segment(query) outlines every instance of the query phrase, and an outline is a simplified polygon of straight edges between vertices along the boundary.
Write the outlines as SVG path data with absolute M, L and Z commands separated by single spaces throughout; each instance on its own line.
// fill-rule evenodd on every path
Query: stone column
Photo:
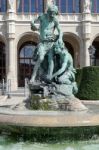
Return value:
M 90 66 L 90 57 L 88 47 L 89 49 L 90 44 L 90 40 L 88 39 L 84 39 L 83 41 L 83 45 L 84 51 L 82 59 L 83 59 L 83 66 Z
M 83 48 L 81 54 L 83 55 L 81 56 L 82 62 L 82 67 L 86 66 L 90 66 L 90 58 L 88 49 L 90 45 L 91 30 L 91 1 L 89 0 L 84 0 L 83 2 L 83 6 L 82 19 L 83 17 L 82 22 L 82 32 L 83 44 Z
M 14 5 L 15 1 L 16 0 L 10 1 L 12 0 L 8 0 L 7 15 L 7 20 L 6 18 L 7 24 L 7 43 L 8 41 L 7 48 L 6 60 L 7 74 L 7 80 L 9 80 L 10 78 L 11 82 L 11 90 L 16 90 L 17 88 L 17 53 L 15 45 L 16 45 L 15 42 L 15 17 L 16 17 Z M 14 1 L 14 3 L 12 2 Z
M 16 57 L 17 57 L 15 49 L 15 39 L 13 37 L 9 37 L 8 40 L 8 49 L 6 50 L 8 50 L 7 54 L 8 60 L 7 58 L 8 62 L 7 60 L 7 67 L 8 65 L 7 70 L 7 80 L 9 80 L 10 78 L 11 82 L 11 90 L 16 90 L 17 88 L 17 74 L 16 61 Z

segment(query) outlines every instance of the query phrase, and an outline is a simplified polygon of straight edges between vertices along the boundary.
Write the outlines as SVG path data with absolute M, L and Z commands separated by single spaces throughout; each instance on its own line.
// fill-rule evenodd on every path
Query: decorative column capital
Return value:
M 14 40 L 15 38 L 15 34 L 13 33 L 8 34 L 10 33 L 7 34 L 7 39 L 10 40 Z

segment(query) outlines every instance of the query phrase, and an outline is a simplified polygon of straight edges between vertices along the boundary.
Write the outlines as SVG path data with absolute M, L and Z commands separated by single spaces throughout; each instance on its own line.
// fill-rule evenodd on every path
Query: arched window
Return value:
M 93 45 L 95 49 L 95 52 L 94 57 L 90 58 L 94 60 L 90 60 L 93 62 L 91 65 L 99 66 L 99 37 L 98 37 L 94 40 Z
M 80 13 L 80 9 L 81 11 L 80 7 L 81 5 L 80 4 L 81 0 L 56 0 L 56 4 L 59 8 L 59 12 L 62 13 Z
M 6 12 L 7 8 L 7 0 L 0 0 L 0 12 Z
M 74 61 L 74 50 L 72 46 L 69 42 L 66 41 L 64 42 L 66 47 L 71 55 Z
M 35 64 L 35 62 L 33 58 L 33 55 L 36 48 L 36 43 L 31 42 L 27 42 L 25 43 L 24 43 L 21 47 L 19 51 L 18 60 L 19 64 L 18 75 L 18 83 L 19 87 L 23 87 L 25 82 L 25 78 L 26 78 L 30 79 L 32 74 L 33 68 Z
M 97 50 L 96 48 L 95 57 L 95 66 L 99 66 L 99 46 Z
M 44 10 L 44 2 L 43 1 L 45 0 L 17 0 L 17 12 L 20 13 L 42 13 Z
M 2 81 L 2 79 L 6 79 L 6 61 L 5 56 L 6 58 L 5 53 L 5 44 L 1 42 L 0 43 L 0 81 Z

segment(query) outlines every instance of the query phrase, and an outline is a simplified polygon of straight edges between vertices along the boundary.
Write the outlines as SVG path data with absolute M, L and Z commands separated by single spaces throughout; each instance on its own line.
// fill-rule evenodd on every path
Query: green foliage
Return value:
M 82 74 L 82 69 L 76 69 L 76 76 L 75 76 L 78 87 L 79 88 L 81 82 Z
M 62 142 L 67 140 L 69 141 L 84 140 L 88 140 L 93 138 L 96 134 L 98 138 L 99 136 L 99 128 L 98 126 L 94 127 L 50 127 L 52 128 L 46 127 L 26 127 L 16 126 L 0 125 L 0 131 L 1 135 L 4 134 L 8 135 L 8 138 L 13 140 L 14 141 L 26 141 L 39 142 L 46 143 L 44 142 L 51 143 Z
M 93 140 L 94 135 L 98 135 L 96 136 L 99 137 L 99 128 L 98 126 L 94 127 L 50 127 L 23 127 L 19 126 L 5 125 L 0 125 L 0 133 L 1 135 L 5 134 L 9 137 L 8 138 L 13 140 L 14 141 L 26 141 L 39 142 L 46 143 L 44 142 L 50 143 L 62 142 L 67 140 L 69 141 L 84 140 L 88 140 L 92 138 Z
M 78 92 L 77 96 L 78 98 L 84 100 L 82 99 L 87 100 L 99 100 L 99 67 L 97 66 L 98 67 L 94 66 L 90 66 L 92 67 L 84 67 L 82 71 L 82 77 Z
M 51 109 L 50 106 L 50 101 L 49 100 L 45 101 L 41 101 L 40 102 L 41 98 L 40 96 L 32 96 L 30 107 L 32 110 L 50 110 Z

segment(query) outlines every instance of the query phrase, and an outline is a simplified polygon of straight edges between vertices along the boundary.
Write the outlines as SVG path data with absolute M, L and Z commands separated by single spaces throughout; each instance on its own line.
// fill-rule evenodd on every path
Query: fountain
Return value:
M 38 150 L 42 149 L 47 150 L 90 150 L 95 150 L 99 149 L 99 139 L 98 137 L 99 133 L 99 129 L 95 126 L 99 124 L 98 105 L 94 112 L 88 111 L 93 108 L 88 109 L 81 101 L 74 96 L 78 90 L 77 85 L 75 81 L 75 75 L 76 71 L 73 65 L 73 60 L 70 54 L 67 49 L 64 45 L 62 37 L 63 35 L 61 31 L 59 23 L 56 18 L 58 11 L 57 6 L 53 5 L 50 5 L 47 10 L 48 11 L 37 18 L 37 19 L 32 21 L 31 26 L 32 31 L 40 30 L 40 42 L 35 52 L 35 59 L 37 59 L 29 85 L 28 83 L 30 94 L 27 103 L 29 102 L 28 109 L 23 110 L 9 110 L 3 108 L 3 114 L 1 109 L 0 112 L 0 132 L 2 136 L 0 139 L 0 150 L 6 149 L 15 150 L 15 149 L 22 150 L 29 150 L 33 149 Z M 40 27 L 39 30 L 35 24 L 36 20 L 40 22 Z M 15 106 L 13 109 L 17 108 Z
M 80 111 L 87 110 L 87 108 L 82 104 L 80 100 L 75 97 L 74 94 L 76 94 L 78 90 L 77 85 L 75 81 L 75 75 L 76 71 L 74 67 L 73 66 L 73 61 L 72 57 L 65 46 L 62 38 L 63 34 L 61 31 L 59 23 L 56 17 L 58 14 L 58 10 L 57 6 L 54 4 L 49 6 L 48 5 L 47 13 L 45 13 L 39 16 L 34 20 L 32 20 L 31 24 L 31 28 L 33 31 L 37 31 L 37 29 L 40 33 L 40 44 L 39 42 L 38 47 L 36 50 L 36 55 L 37 61 L 34 67 L 32 76 L 29 84 L 30 94 L 30 106 L 32 109 L 49 110 L 61 110 Z M 38 20 L 40 24 L 39 29 L 35 24 Z

